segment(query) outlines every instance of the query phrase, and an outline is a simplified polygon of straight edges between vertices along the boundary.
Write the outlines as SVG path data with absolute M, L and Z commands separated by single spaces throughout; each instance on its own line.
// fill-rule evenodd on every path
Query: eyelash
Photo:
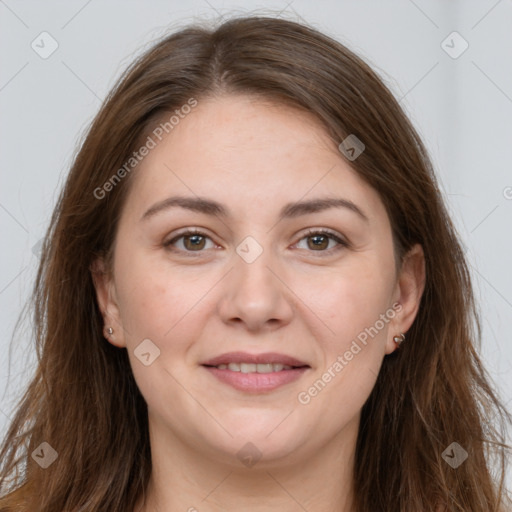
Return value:
M 326 229 L 318 229 L 311 228 L 301 237 L 297 243 L 306 238 L 314 236 L 325 236 L 337 242 L 338 246 L 330 249 L 319 251 L 308 251 L 311 252 L 317 252 L 331 254 L 343 248 L 349 247 L 349 244 L 338 236 L 337 234 Z M 191 257 L 197 257 L 201 253 L 205 250 L 197 251 L 178 250 L 172 247 L 173 244 L 180 239 L 189 236 L 197 235 L 211 240 L 211 237 L 199 230 L 191 228 L 179 234 L 163 244 L 163 246 L 175 252 L 181 252 L 186 254 Z

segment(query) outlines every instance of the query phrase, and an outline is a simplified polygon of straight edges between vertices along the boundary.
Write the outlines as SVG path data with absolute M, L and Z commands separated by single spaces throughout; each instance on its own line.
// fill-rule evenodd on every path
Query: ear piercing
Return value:
M 398 347 L 405 341 L 405 337 L 404 333 L 400 333 L 400 335 L 394 336 L 393 339 L 397 346 Z M 109 336 L 113 334 L 114 332 L 113 328 L 112 327 L 108 327 L 104 330 L 106 330 L 106 332 Z
M 397 346 L 397 349 L 405 340 L 405 335 L 402 333 L 399 334 L 401 335 L 394 336 L 393 339 Z

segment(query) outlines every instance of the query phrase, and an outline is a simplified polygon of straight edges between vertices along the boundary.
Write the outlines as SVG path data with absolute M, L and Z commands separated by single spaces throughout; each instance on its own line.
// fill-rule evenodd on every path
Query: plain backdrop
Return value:
M 0 219 L 2 247 L 0 259 L 0 433 L 4 433 L 16 402 L 31 376 L 36 359 L 28 324 L 10 344 L 14 327 L 31 290 L 38 261 L 38 247 L 79 140 L 122 70 L 156 39 L 191 22 L 252 12 L 307 22 L 350 47 L 376 70 L 399 100 L 427 144 L 447 202 L 468 254 L 483 321 L 482 357 L 505 403 L 512 406 L 512 274 L 510 267 L 512 260 L 512 0 L 449 1 L 415 0 L 386 1 L 350 0 L 235 2 L 215 0 L 175 1 L 107 1 L 103 0 L 31 1 L 0 0 Z

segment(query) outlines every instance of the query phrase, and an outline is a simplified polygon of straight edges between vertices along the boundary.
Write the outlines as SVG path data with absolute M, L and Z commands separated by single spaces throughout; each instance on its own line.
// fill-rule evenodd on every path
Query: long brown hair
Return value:
M 419 312 L 400 350 L 385 357 L 376 385 L 363 407 L 357 444 L 354 480 L 357 512 L 497 511 L 509 501 L 504 484 L 506 465 L 505 428 L 510 418 L 477 354 L 482 334 L 464 253 L 441 197 L 426 149 L 395 98 L 369 66 L 342 44 L 306 25 L 270 17 L 236 17 L 214 28 L 198 25 L 176 32 L 157 43 L 128 68 L 104 102 L 79 149 L 55 209 L 44 243 L 33 295 L 33 322 L 38 361 L 37 370 L 19 403 L 1 448 L 0 511 L 61 512 L 130 511 L 145 490 L 151 471 L 146 404 L 135 383 L 127 353 L 106 342 L 90 269 L 95 257 L 111 255 L 117 224 L 132 177 L 128 171 L 103 194 L 96 193 L 128 160 L 161 117 L 190 102 L 221 94 L 252 94 L 291 105 L 316 115 L 337 145 L 352 133 L 365 143 L 365 151 L 350 165 L 379 193 L 390 217 L 398 262 L 415 242 L 423 246 L 426 263 L 426 282 Z M 44 441 L 57 451 L 58 459 L 43 470 L 32 455 Z M 443 452 L 456 441 L 469 456 L 456 470 L 443 457 Z

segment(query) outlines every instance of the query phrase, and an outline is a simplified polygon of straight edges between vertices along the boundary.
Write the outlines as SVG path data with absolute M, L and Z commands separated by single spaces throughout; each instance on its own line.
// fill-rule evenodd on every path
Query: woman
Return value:
M 165 38 L 134 63 L 114 88 L 93 123 L 74 162 L 47 233 L 35 289 L 35 318 L 39 365 L 2 446 L 2 510 L 61 511 L 249 510 L 254 511 L 499 511 L 509 502 L 502 486 L 506 459 L 503 428 L 510 416 L 495 393 L 476 351 L 480 333 L 467 264 L 442 200 L 425 147 L 393 96 L 369 67 L 344 46 L 308 27 L 280 19 L 249 17 L 230 20 L 214 30 L 194 26 Z M 13 482 L 12 475 L 24 464 L 24 474 Z

